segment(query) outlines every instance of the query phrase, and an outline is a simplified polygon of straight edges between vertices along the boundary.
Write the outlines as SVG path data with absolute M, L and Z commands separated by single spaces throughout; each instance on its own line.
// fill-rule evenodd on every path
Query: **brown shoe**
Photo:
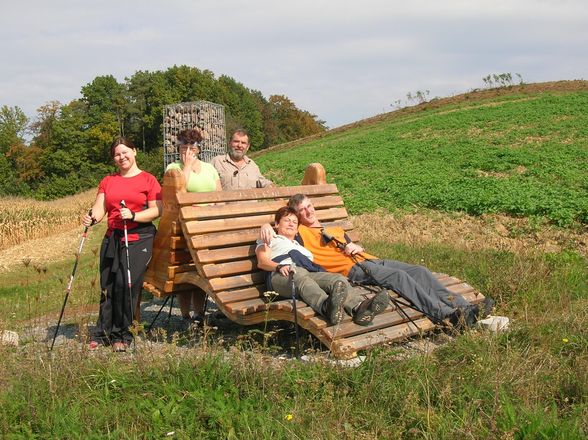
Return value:
M 385 310 L 389 303 L 388 291 L 382 290 L 373 297 L 365 300 L 361 302 L 355 311 L 353 317 L 353 322 L 362 326 L 367 326 L 372 322 L 375 316 Z
M 333 290 L 325 302 L 326 304 L 326 316 L 332 325 L 340 324 L 344 314 L 343 310 L 343 306 L 347 298 L 347 285 L 342 281 L 336 281 L 334 285 Z
M 126 352 L 127 348 L 127 344 L 123 342 L 117 341 L 119 342 L 114 342 L 112 346 L 114 352 Z

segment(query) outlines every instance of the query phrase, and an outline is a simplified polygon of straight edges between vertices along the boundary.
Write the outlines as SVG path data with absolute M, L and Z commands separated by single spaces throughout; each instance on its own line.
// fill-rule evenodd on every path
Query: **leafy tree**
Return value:
M 9 158 L 15 169 L 18 180 L 29 185 L 32 189 L 35 187 L 39 180 L 43 178 L 44 172 L 41 166 L 40 160 L 42 153 L 42 149 L 35 145 L 27 146 L 23 143 L 19 143 L 12 146 L 6 155 Z
M 0 153 L 6 153 L 14 144 L 18 144 L 24 142 L 24 134 L 27 128 L 29 122 L 28 119 L 24 113 L 18 106 L 10 107 L 5 105 L 0 108 Z
M 326 130 L 325 122 L 317 119 L 316 115 L 313 115 L 306 111 L 302 111 L 296 107 L 292 101 L 283 95 L 271 95 L 268 101 L 268 105 L 269 109 L 268 114 L 269 119 L 274 126 L 273 130 L 275 138 L 267 138 L 268 145 L 273 145 L 293 140 Z
M 118 124 L 118 134 L 125 136 L 125 123 L 128 111 L 128 106 L 126 94 L 126 88 L 124 84 L 119 84 L 115 78 L 111 75 L 97 77 L 90 83 L 82 87 L 81 91 L 83 98 L 81 100 L 87 104 L 87 110 L 88 122 L 91 126 L 100 124 L 106 114 L 114 115 L 115 119 Z
M 256 150 L 261 149 L 264 144 L 263 123 L 262 116 L 252 92 L 243 85 L 232 78 L 224 75 L 219 78 L 219 83 L 222 89 L 221 104 L 225 105 L 225 111 L 227 130 L 227 136 L 232 131 L 238 128 L 245 128 L 249 133 L 249 138 L 252 150 Z
M 108 147 L 115 136 L 122 135 L 130 137 L 142 149 L 141 166 L 157 175 L 162 170 L 162 123 L 164 105 L 201 100 L 211 101 L 225 106 L 226 127 L 229 132 L 236 128 L 246 128 L 250 134 L 252 149 L 256 150 L 324 130 L 324 123 L 311 114 L 297 108 L 287 97 L 278 95 L 265 99 L 261 92 L 249 89 L 231 77 L 223 75 L 217 79 L 211 71 L 182 65 L 171 67 L 164 71 L 138 71 L 121 84 L 111 75 L 99 76 L 81 88 L 82 98 L 65 105 L 52 100 L 37 110 L 37 117 L 31 125 L 33 140 L 29 146 L 25 146 L 24 135 L 29 121 L 20 109 L 5 106 L 0 109 L 0 168 L 4 179 L 0 189 L 0 194 L 35 192 L 39 198 L 49 198 L 65 195 L 94 186 L 101 177 L 113 169 Z
M 34 134 L 33 143 L 40 148 L 47 148 L 51 145 L 53 133 L 53 127 L 56 121 L 59 119 L 62 105 L 59 101 L 51 101 L 37 109 L 37 119 L 31 123 L 30 128 L 31 132 Z

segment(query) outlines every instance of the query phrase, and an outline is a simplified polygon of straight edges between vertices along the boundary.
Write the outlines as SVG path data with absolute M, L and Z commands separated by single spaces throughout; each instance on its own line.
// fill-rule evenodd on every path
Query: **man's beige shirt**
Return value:
M 236 163 L 227 154 L 214 157 L 211 162 L 218 172 L 223 190 L 245 189 L 265 187 L 272 184 L 271 180 L 264 178 L 255 162 L 246 156 L 244 156 L 245 166 L 239 168 Z

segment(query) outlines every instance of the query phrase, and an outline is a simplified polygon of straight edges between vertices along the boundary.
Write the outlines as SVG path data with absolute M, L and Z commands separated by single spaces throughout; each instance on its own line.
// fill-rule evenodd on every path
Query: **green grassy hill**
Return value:
M 470 214 L 501 213 L 516 216 L 542 216 L 559 225 L 569 225 L 575 222 L 588 224 L 588 81 L 575 81 L 529 85 L 476 92 L 423 104 L 387 114 L 329 132 L 321 136 L 275 148 L 255 158 L 269 176 L 281 184 L 297 184 L 307 163 L 320 162 L 325 166 L 329 181 L 336 183 L 343 194 L 351 213 L 358 214 L 380 208 L 391 211 L 421 207 L 445 211 L 462 211 Z

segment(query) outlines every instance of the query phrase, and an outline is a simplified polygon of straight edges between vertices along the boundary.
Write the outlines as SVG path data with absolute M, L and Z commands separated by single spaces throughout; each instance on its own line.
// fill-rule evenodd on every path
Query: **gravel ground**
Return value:
M 197 327 L 189 324 L 184 321 L 175 301 L 170 313 L 169 301 L 162 310 L 150 331 L 140 333 L 133 348 L 127 352 L 132 353 L 136 350 L 166 353 L 171 345 L 180 350 L 195 349 L 213 345 L 229 350 L 239 349 L 245 351 L 253 350 L 262 352 L 276 361 L 293 358 L 295 339 L 293 325 L 282 321 L 271 321 L 266 324 L 243 326 L 233 322 L 220 313 L 215 303 L 209 300 L 207 307 L 207 324 L 203 327 Z M 82 347 L 86 347 L 95 326 L 98 305 L 75 310 L 67 309 L 55 341 L 55 350 L 66 349 L 78 350 Z M 24 325 L 19 332 L 19 349 L 24 350 L 34 346 L 49 348 L 56 329 L 58 314 L 36 319 Z M 399 360 L 416 355 L 425 355 L 451 340 L 451 336 L 441 333 L 431 333 L 423 338 L 415 338 L 389 345 L 390 349 L 395 351 Z M 334 361 L 320 343 L 306 331 L 301 331 L 301 343 L 302 361 L 326 361 L 348 366 L 358 366 L 364 358 L 363 356 L 347 361 Z M 142 320 L 146 328 L 153 320 L 164 303 L 164 299 L 155 298 L 142 302 Z M 98 351 L 111 350 L 107 347 L 100 347 Z

